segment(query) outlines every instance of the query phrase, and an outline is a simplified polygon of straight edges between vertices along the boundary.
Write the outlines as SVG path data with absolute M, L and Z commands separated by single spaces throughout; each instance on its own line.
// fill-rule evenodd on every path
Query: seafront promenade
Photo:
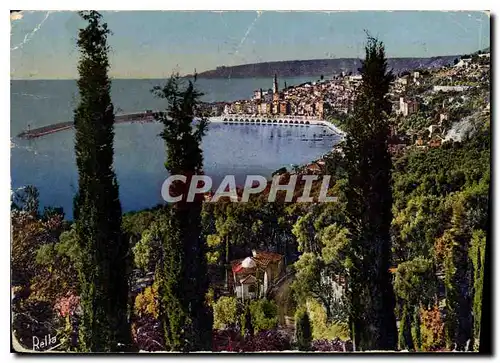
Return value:
M 343 135 L 343 132 L 329 122 L 316 117 L 306 116 L 277 116 L 234 114 L 221 115 L 223 116 L 209 117 L 210 121 L 214 123 L 235 124 L 248 124 L 265 126 L 266 125 L 293 126 L 303 126 L 316 125 L 326 127 L 336 134 Z M 41 137 L 50 134 L 70 129 L 74 126 L 73 121 L 57 123 L 37 128 L 25 130 L 16 136 L 23 138 L 29 139 Z M 150 111 L 146 112 L 139 112 L 115 115 L 115 123 L 140 122 L 155 122 L 154 112 Z
M 264 125 L 293 126 L 307 126 L 314 125 L 326 127 L 336 134 L 342 135 L 345 133 L 331 123 L 313 116 L 276 116 L 256 115 L 234 114 L 229 114 L 210 118 L 210 122 L 221 122 L 225 124 L 241 124 Z

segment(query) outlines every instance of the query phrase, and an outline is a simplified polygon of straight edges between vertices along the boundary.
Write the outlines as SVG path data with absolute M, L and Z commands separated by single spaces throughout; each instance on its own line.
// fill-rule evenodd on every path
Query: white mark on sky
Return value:
M 236 48 L 234 53 L 235 57 L 238 55 L 240 49 L 246 40 L 248 36 L 252 30 L 260 16 L 262 15 L 262 11 L 257 11 L 257 15 L 256 17 L 249 26 L 246 31 L 240 42 Z
M 454 23 L 464 30 L 464 32 L 468 32 L 467 28 L 466 28 L 459 22 L 455 19 L 454 14 L 453 14 L 449 12 L 447 12 L 447 16 L 448 14 L 450 18 L 453 23 Z
M 30 32 L 26 34 L 22 42 L 10 49 L 12 51 L 19 49 L 21 49 L 24 45 L 30 41 L 36 32 L 40 29 L 43 24 L 47 19 L 49 16 L 51 12 L 52 11 L 48 11 L 45 16 L 43 20 Z
M 255 25 L 255 24 L 263 12 L 261 11 L 257 11 L 257 15 L 255 19 L 251 22 L 240 42 L 237 46 L 234 52 L 234 58 L 233 56 L 234 61 L 235 61 L 233 65 L 236 65 L 237 60 L 236 59 L 238 55 L 240 49 L 244 43 Z M 231 79 L 232 68 L 229 75 L 227 79 Z
M 478 39 L 478 49 L 481 50 L 482 48 L 482 35 L 483 19 L 480 17 L 474 17 L 470 14 L 467 14 L 469 18 L 473 18 L 475 21 L 479 22 Z M 467 33 L 468 29 L 455 19 L 455 14 L 448 12 L 447 13 L 452 21 L 461 28 Z M 490 16 L 489 12 L 482 12 L 485 13 L 488 17 Z

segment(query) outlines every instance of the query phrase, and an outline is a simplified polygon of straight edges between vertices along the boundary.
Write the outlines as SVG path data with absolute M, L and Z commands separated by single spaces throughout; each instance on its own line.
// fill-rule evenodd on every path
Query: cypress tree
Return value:
M 243 316 L 241 318 L 242 322 L 241 327 L 242 325 L 242 334 L 244 337 L 253 336 L 254 330 L 252 322 L 252 317 L 251 315 L 250 304 L 248 303 L 245 304 L 244 312 Z
M 362 80 L 354 105 L 353 115 L 346 122 L 346 138 L 344 150 L 347 163 L 348 181 L 346 188 L 348 225 L 352 243 L 349 291 L 351 309 L 350 314 L 350 325 L 356 349 L 361 350 L 376 349 L 391 350 L 396 349 L 398 337 L 394 312 L 395 300 L 389 269 L 390 265 L 391 243 L 389 229 L 392 221 L 391 160 L 387 145 L 389 133 L 388 115 L 392 107 L 387 96 L 393 76 L 388 70 L 383 43 L 369 36 L 366 48 L 366 57 L 360 69 Z
M 452 207 L 453 212 L 451 220 L 451 228 L 444 233 L 443 237 L 447 244 L 444 260 L 446 307 L 445 329 L 447 348 L 463 351 L 467 345 L 467 341 L 473 337 L 473 324 L 471 312 L 473 308 L 471 296 L 470 292 L 471 284 L 469 253 L 469 244 L 471 236 L 466 218 L 466 203 L 463 194 L 457 194 L 453 202 Z
M 404 302 L 403 304 L 399 330 L 399 349 L 403 350 L 408 349 L 412 351 L 415 349 L 411 332 L 412 325 L 410 310 L 411 309 L 408 303 Z
M 480 230 L 474 232 L 471 242 L 471 247 L 469 250 L 469 256 L 473 264 L 474 269 L 473 272 L 474 277 L 473 290 L 473 350 L 478 351 L 479 347 L 481 327 L 481 317 L 483 294 L 484 274 L 486 239 L 486 234 Z
M 307 310 L 304 309 L 297 314 L 296 321 L 296 334 L 297 346 L 299 351 L 307 351 L 311 350 L 312 334 L 312 329 L 311 324 Z
M 126 344 L 130 343 L 130 331 L 127 319 L 127 308 L 128 286 L 126 271 L 126 257 L 128 250 L 128 241 L 121 236 L 121 206 L 119 200 L 118 184 L 113 168 L 114 111 L 110 96 L 111 82 L 107 74 L 109 66 L 107 36 L 111 33 L 97 11 L 86 11 L 79 14 L 88 24 L 84 29 L 80 29 L 77 42 L 80 52 L 78 67 L 79 77 L 77 83 L 80 95 L 80 102 L 74 113 L 76 159 L 79 176 L 78 192 L 74 201 L 74 215 L 78 240 L 82 253 L 82 258 L 79 268 L 80 292 L 83 314 L 81 323 L 79 344 L 82 351 L 103 352 L 120 350 L 119 343 Z
M 163 268 L 163 277 L 160 282 L 161 308 L 161 319 L 164 325 L 166 341 L 171 350 L 180 351 L 211 350 L 212 316 L 205 300 L 209 285 L 206 256 L 206 243 L 202 238 L 201 215 L 203 195 L 197 195 L 192 203 L 187 201 L 187 193 L 193 176 L 202 174 L 203 160 L 201 141 L 206 132 L 208 119 L 202 116 L 200 111 L 202 93 L 198 92 L 190 80 L 186 87 L 178 75 L 173 75 L 163 87 L 154 87 L 153 94 L 168 101 L 166 112 L 160 112 L 154 117 L 165 125 L 160 135 L 165 142 L 167 153 L 166 168 L 170 175 L 182 175 L 186 177 L 186 182 L 174 182 L 169 190 L 172 196 L 182 195 L 181 200 L 173 204 L 168 211 L 169 221 L 167 231 L 164 237 L 165 262 Z M 195 116 L 199 117 L 195 122 Z

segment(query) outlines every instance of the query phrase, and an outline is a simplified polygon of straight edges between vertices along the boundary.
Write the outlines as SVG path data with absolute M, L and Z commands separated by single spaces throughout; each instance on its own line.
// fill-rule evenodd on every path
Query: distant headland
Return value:
M 361 60 L 357 58 L 339 58 L 337 59 L 321 59 L 305 60 L 279 61 L 256 63 L 233 66 L 219 66 L 214 70 L 210 70 L 198 73 L 197 77 L 204 78 L 237 78 L 260 77 L 273 77 L 274 74 L 278 74 L 282 77 L 315 76 L 337 74 L 342 72 L 349 73 L 358 73 L 358 69 L 361 65 Z M 453 64 L 453 61 L 461 56 L 446 56 L 411 58 L 388 58 L 388 67 L 395 73 L 422 68 L 438 68 L 446 65 Z

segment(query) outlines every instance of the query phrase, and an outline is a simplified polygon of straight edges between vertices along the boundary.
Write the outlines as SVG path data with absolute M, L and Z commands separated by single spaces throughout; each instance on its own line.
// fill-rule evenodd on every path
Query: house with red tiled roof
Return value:
M 319 163 L 315 162 L 306 166 L 306 170 L 310 173 L 315 174 L 320 174 L 322 171 L 322 169 Z
M 253 299 L 257 298 L 264 297 L 270 289 L 285 273 L 285 268 L 284 259 L 282 255 L 273 252 L 257 251 L 253 250 L 251 256 L 241 259 L 235 260 L 231 262 L 231 270 L 233 277 L 232 286 L 233 290 L 237 297 L 243 300 Z

